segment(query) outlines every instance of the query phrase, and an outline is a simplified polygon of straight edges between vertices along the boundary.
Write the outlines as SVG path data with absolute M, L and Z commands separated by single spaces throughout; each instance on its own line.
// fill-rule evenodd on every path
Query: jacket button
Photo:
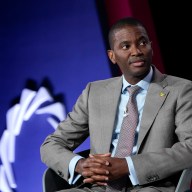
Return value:
M 58 175 L 62 177 L 64 176 L 62 172 L 60 171 L 58 171 Z

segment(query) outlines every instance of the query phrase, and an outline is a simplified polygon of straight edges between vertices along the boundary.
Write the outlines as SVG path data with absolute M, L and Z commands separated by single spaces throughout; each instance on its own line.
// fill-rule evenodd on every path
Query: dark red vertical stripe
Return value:
M 105 3 L 108 20 L 109 25 L 110 27 L 113 23 L 119 19 L 124 18 L 122 17 L 132 16 L 139 19 L 140 20 L 144 23 L 148 30 L 150 38 L 152 41 L 152 46 L 154 51 L 153 62 L 156 67 L 162 72 L 164 72 L 164 68 L 160 50 L 158 43 L 151 13 L 149 5 L 147 0 L 105 0 Z

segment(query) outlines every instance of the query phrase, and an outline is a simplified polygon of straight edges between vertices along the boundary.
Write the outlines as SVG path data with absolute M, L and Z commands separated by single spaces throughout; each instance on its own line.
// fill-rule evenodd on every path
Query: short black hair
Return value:
M 113 46 L 113 38 L 114 34 L 117 30 L 121 29 L 126 26 L 139 26 L 143 27 L 146 31 L 147 32 L 146 28 L 143 23 L 139 20 L 135 18 L 131 17 L 126 17 L 124 18 L 123 18 L 114 23 L 111 27 L 108 34 L 108 39 L 109 45 L 112 50 Z

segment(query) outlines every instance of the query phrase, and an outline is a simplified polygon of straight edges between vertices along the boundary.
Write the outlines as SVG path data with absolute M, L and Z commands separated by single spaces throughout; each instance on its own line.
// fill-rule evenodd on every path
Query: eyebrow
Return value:
M 142 36 L 137 39 L 135 40 L 138 41 L 143 40 L 144 39 L 149 41 L 149 40 L 146 36 Z M 125 40 L 119 43 L 122 43 L 120 44 L 126 43 L 130 44 L 131 42 L 132 41 Z

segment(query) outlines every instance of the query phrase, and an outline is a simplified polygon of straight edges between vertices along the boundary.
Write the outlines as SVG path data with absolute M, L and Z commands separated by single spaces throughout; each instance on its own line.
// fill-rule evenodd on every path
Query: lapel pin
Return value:
M 164 92 L 160 92 L 159 94 L 161 97 L 165 96 L 165 93 Z

